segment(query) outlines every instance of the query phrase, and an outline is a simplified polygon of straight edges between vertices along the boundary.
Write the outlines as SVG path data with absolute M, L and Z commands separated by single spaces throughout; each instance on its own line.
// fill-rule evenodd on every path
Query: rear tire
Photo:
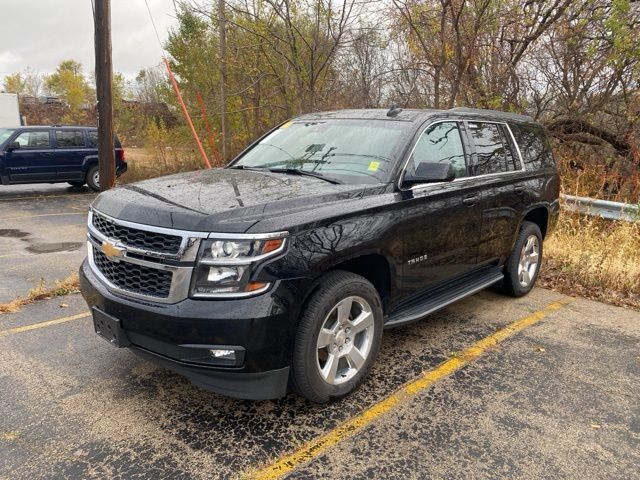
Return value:
M 504 279 L 498 287 L 501 292 L 514 297 L 520 297 L 526 295 L 532 290 L 539 273 L 542 259 L 543 249 L 543 241 L 541 231 L 537 224 L 525 220 L 522 224 L 512 252 L 507 260 L 505 264 L 505 274 Z
M 379 351 L 382 336 L 383 320 L 383 311 L 379 295 L 373 285 L 363 277 L 349 272 L 341 271 L 333 271 L 322 277 L 320 287 L 309 299 L 302 313 L 295 340 L 291 372 L 291 383 L 293 390 L 312 402 L 324 403 L 333 398 L 339 398 L 353 391 L 365 378 Z
M 99 168 L 96 164 L 95 166 L 90 167 L 87 173 L 86 178 L 86 184 L 94 191 L 100 191 L 99 174 Z

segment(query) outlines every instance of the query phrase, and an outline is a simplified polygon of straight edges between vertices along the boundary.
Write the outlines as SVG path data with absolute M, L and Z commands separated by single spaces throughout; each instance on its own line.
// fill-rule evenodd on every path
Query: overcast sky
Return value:
M 0 0 L 0 77 L 29 67 L 41 73 L 51 73 L 62 60 L 73 59 L 82 63 L 86 73 L 92 72 L 94 68 L 94 39 L 91 0 Z M 112 46 L 114 71 L 120 72 L 133 79 L 140 69 L 158 64 L 161 60 L 161 51 L 150 21 L 144 0 L 112 0 Z M 148 0 L 161 40 L 166 41 L 168 29 L 175 24 L 173 0 Z

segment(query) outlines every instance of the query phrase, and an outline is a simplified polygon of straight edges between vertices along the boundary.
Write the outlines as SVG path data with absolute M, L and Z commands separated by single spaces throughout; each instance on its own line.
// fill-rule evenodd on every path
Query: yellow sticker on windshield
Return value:
M 289 121 L 287 122 L 282 125 L 281 125 L 280 129 L 282 129 L 290 127 L 293 123 L 293 121 Z
M 378 161 L 373 161 L 369 163 L 368 169 L 369 171 L 373 171 L 373 172 L 377 171 L 380 164 L 380 162 Z

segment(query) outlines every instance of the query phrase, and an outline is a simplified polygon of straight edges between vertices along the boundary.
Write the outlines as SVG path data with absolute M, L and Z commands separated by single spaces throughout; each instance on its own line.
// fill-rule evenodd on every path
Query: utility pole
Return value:
M 115 157 L 113 127 L 113 112 L 112 89 L 113 78 L 112 70 L 111 31 L 111 19 L 110 0 L 94 0 L 95 5 L 94 16 L 95 38 L 95 65 L 98 123 L 98 146 L 99 168 L 99 180 L 101 192 L 113 188 L 115 181 Z
M 222 146 L 222 160 L 226 164 L 228 152 L 228 139 L 229 129 L 226 108 L 227 110 L 226 82 L 227 84 L 227 64 L 226 41 L 226 23 L 225 0 L 218 0 L 219 37 L 221 85 L 220 84 L 221 107 Z

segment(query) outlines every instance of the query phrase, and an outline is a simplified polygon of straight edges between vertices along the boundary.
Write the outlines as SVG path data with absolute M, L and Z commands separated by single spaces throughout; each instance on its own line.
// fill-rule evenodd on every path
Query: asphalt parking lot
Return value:
M 57 298 L 26 306 L 20 312 L 0 315 L 0 479 L 113 478 L 117 479 L 238 478 L 460 478 L 640 478 L 640 313 L 582 299 L 573 299 L 539 288 L 526 297 L 513 300 L 486 290 L 414 324 L 385 332 L 381 354 L 368 381 L 350 397 L 325 405 L 312 405 L 293 395 L 277 401 L 254 402 L 229 399 L 194 387 L 186 379 L 147 363 L 127 351 L 116 349 L 94 334 L 86 306 L 78 294 L 65 297 L 66 309 Z M 0 237 L 3 254 L 0 291 L 4 296 L 25 290 L 30 278 L 61 278 L 76 269 L 85 248 L 52 251 L 50 260 L 29 250 L 31 244 L 83 242 L 85 213 L 92 194 L 63 187 L 47 187 L 26 193 L 1 191 L 2 229 L 29 233 L 22 237 Z M 54 215 L 69 211 L 79 215 Z
M 56 280 L 63 279 L 75 271 L 86 254 L 86 216 L 89 204 L 96 195 L 85 187 L 76 188 L 63 184 L 43 184 L 41 185 L 28 185 L 0 186 L 0 262 L 2 266 L 0 277 L 0 304 L 9 301 L 17 296 L 23 296 L 43 279 L 50 286 Z
M 233 400 L 200 390 L 181 377 L 148 364 L 126 350 L 117 350 L 94 334 L 80 295 L 71 296 L 63 312 L 53 300 L 30 305 L 19 313 L 0 315 L 0 479 L 62 478 L 276 478 L 277 474 L 298 478 L 638 478 L 640 462 L 640 313 L 579 299 L 551 310 L 547 306 L 567 297 L 538 288 L 518 301 L 485 291 L 410 326 L 385 332 L 382 353 L 368 381 L 353 395 L 325 406 L 310 405 L 292 394 L 279 401 L 254 402 Z M 390 405 L 383 402 L 399 388 L 452 359 L 461 363 L 457 371 L 446 372 Z M 486 337 L 522 318 L 538 320 L 473 356 L 473 348 Z M 349 432 L 339 427 L 367 410 L 367 420 Z M 298 451 L 303 455 L 278 461 L 283 455 Z M 38 323 L 62 318 L 62 322 Z

